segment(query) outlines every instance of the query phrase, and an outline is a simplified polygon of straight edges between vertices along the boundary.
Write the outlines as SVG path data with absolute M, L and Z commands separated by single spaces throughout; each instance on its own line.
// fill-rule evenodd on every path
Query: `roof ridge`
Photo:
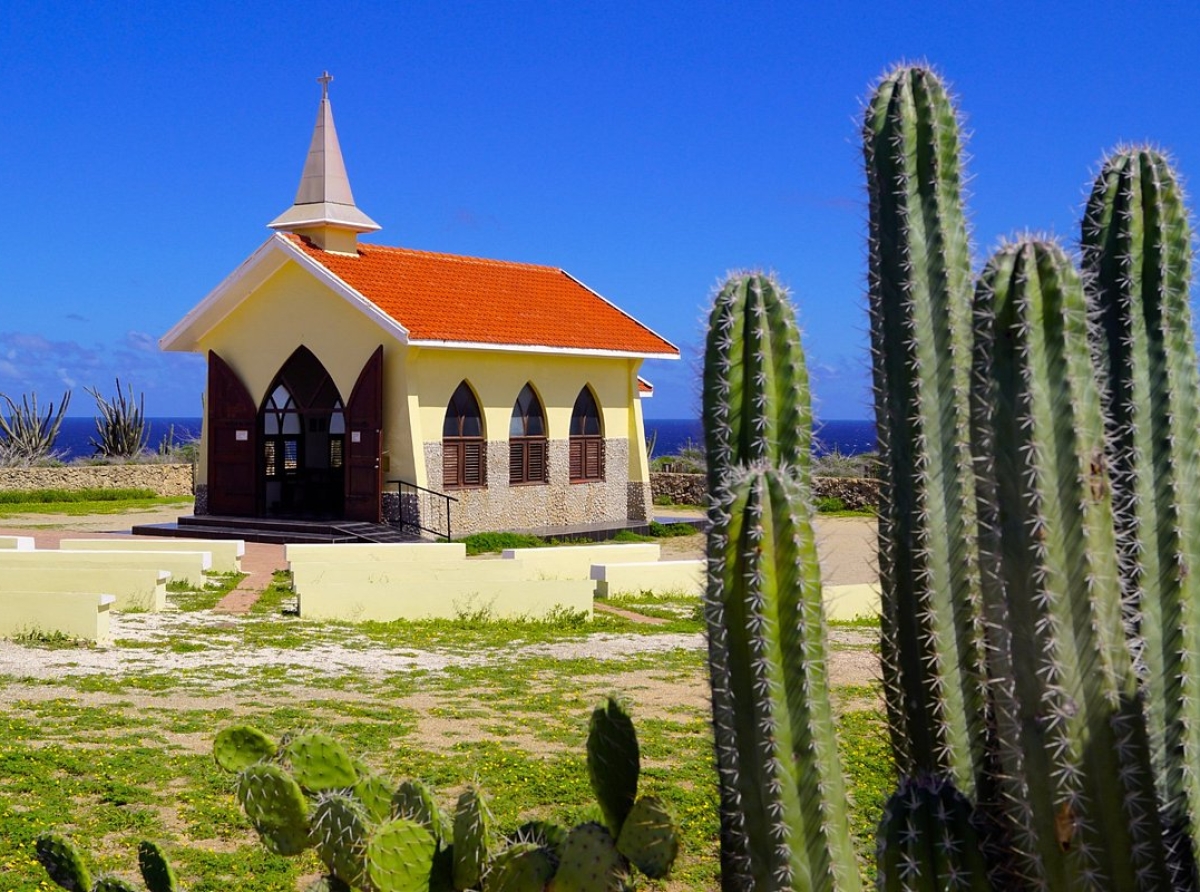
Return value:
M 565 274 L 565 270 L 561 267 L 551 265 L 473 256 L 434 251 L 398 246 L 385 245 L 374 243 L 360 242 L 358 246 L 360 250 L 375 250 L 404 253 L 443 258 L 459 262 L 472 263 L 543 270 L 557 272 Z

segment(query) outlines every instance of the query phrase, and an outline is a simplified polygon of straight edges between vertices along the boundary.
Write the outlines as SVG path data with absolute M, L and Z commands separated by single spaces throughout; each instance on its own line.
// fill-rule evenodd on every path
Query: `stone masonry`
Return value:
M 25 490 L 48 489 L 72 490 L 93 489 L 151 489 L 158 496 L 193 496 L 193 466 L 189 464 L 116 464 L 94 465 L 71 464 L 58 466 L 19 468 L 0 468 L 0 490 Z
M 645 519 L 648 493 L 639 492 L 641 486 L 628 480 L 629 440 L 613 438 L 605 440 L 605 480 L 586 483 L 571 483 L 569 479 L 569 440 L 549 440 L 548 457 L 549 483 L 509 485 L 509 445 L 507 441 L 488 441 L 487 446 L 487 485 L 479 488 L 449 490 L 448 494 L 459 500 L 453 507 L 453 533 L 456 537 L 482 531 L 500 530 L 515 531 L 574 524 L 609 522 L 619 523 L 631 519 Z M 434 488 L 441 490 L 442 466 L 442 445 L 439 440 L 424 444 L 426 467 Z

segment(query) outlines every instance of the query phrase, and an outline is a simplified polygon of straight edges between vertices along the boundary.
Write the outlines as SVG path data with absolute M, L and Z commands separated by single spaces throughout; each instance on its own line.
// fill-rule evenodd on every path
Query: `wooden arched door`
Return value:
M 208 359 L 207 414 L 207 478 L 208 512 L 214 515 L 253 516 L 258 513 L 258 475 L 257 471 L 258 439 L 257 407 L 254 400 L 231 367 L 217 354 L 210 349 Z

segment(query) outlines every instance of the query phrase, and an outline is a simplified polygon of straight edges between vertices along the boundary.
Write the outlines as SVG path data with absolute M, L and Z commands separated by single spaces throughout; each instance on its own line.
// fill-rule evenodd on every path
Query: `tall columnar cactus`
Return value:
M 866 109 L 863 134 L 869 201 L 869 301 L 877 432 L 882 474 L 879 514 L 879 565 L 882 594 L 882 652 L 883 676 L 893 748 L 901 774 L 944 773 L 969 796 L 983 767 L 986 714 L 973 475 L 969 442 L 969 377 L 971 346 L 971 289 L 970 248 L 961 195 L 960 146 L 956 113 L 942 81 L 928 68 L 901 66 L 881 79 Z
M 988 262 L 977 288 L 972 414 L 979 468 L 981 547 L 1000 790 L 1015 870 L 1033 888 L 1060 890 L 1169 889 L 1161 825 L 1155 807 L 1149 751 L 1137 680 L 1125 639 L 1101 404 L 1088 344 L 1088 318 L 1082 285 L 1067 257 L 1055 244 L 1026 238 L 1001 248 Z
M 710 315 L 706 345 L 702 396 L 709 494 L 719 493 L 731 469 L 758 461 L 777 466 L 808 466 L 811 457 L 812 421 L 807 378 L 792 309 L 781 286 L 768 275 L 744 273 L 730 276 L 716 295 Z
M 1097 310 L 1097 352 L 1109 391 L 1107 404 L 1117 528 L 1126 600 L 1145 680 L 1157 788 L 1168 829 L 1180 858 L 1179 870 L 1195 884 L 1193 852 L 1200 851 L 1200 824 L 1194 818 L 1200 807 L 1200 739 L 1200 459 L 1196 440 L 1200 425 L 1200 390 L 1189 300 L 1192 252 L 1190 228 L 1179 181 L 1165 156 L 1146 147 L 1119 150 L 1106 160 L 1091 192 L 1082 226 L 1083 270 Z
M 765 276 L 743 275 L 732 278 L 717 295 L 709 328 L 704 398 L 711 489 L 708 583 L 705 596 L 716 749 L 721 794 L 722 878 L 725 890 L 858 889 L 860 884 L 848 826 L 844 788 L 829 699 L 820 575 L 811 525 L 808 484 L 810 407 L 801 346 L 792 311 L 781 288 Z M 788 429 L 799 421 L 805 430 Z

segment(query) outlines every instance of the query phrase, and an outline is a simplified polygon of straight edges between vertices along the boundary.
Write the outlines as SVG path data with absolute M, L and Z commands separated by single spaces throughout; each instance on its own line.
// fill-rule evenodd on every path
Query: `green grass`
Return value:
M 49 497 L 63 494 L 71 496 L 76 494 L 52 490 L 38 490 L 30 493 L 47 495 L 46 499 L 37 498 L 25 501 L 0 498 L 0 517 L 18 514 L 58 514 L 76 516 L 99 514 L 118 514 L 135 510 L 142 510 L 166 506 L 179 506 L 181 509 L 192 504 L 192 497 L 156 497 L 151 490 L 144 490 L 150 495 L 92 498 L 68 498 L 61 500 L 54 500 Z M 82 490 L 86 494 L 142 492 L 126 490 Z M 0 492 L 0 496 L 25 495 L 31 494 L 10 492 Z
M 155 491 L 147 488 L 86 488 L 78 490 L 52 489 L 18 490 L 0 491 L 0 504 L 23 504 L 85 502 L 125 501 L 156 498 Z
M 0 679 L 0 892 L 30 892 L 52 888 L 32 856 L 36 834 L 55 827 L 75 837 L 93 867 L 136 877 L 136 842 L 148 837 L 163 842 L 186 888 L 195 892 L 235 889 L 291 891 L 318 868 L 311 855 L 292 860 L 268 854 L 259 844 L 231 793 L 231 779 L 216 768 L 209 751 L 216 730 L 233 723 L 252 723 L 277 736 L 301 728 L 327 727 L 368 764 L 395 779 L 414 776 L 431 783 L 447 809 L 467 781 L 484 789 L 502 832 L 536 816 L 568 824 L 598 817 L 583 755 L 591 708 L 611 692 L 629 703 L 643 752 L 642 792 L 661 796 L 680 826 L 683 854 L 669 883 L 642 883 L 647 892 L 718 888 L 717 795 L 712 755 L 705 659 L 695 596 L 642 594 L 613 603 L 670 620 L 658 627 L 600 614 L 590 623 L 568 612 L 541 622 L 493 621 L 479 614 L 437 622 L 315 623 L 283 612 L 292 597 L 287 574 L 280 573 L 249 616 L 214 616 L 208 610 L 239 577 L 220 577 L 220 586 L 198 590 L 173 585 L 168 599 L 188 611 L 147 639 L 115 629 L 117 650 L 131 661 L 150 659 L 149 668 L 89 675 L 68 667 L 45 680 Z M 865 865 L 871 861 L 874 827 L 894 780 L 877 684 L 859 684 L 834 690 L 857 843 Z M 642 652 L 616 647 L 607 659 L 555 651 L 606 634 L 654 637 L 678 632 L 696 636 L 692 646 Z M 365 655 L 364 668 L 343 669 L 323 655 L 317 669 L 298 668 L 290 656 L 317 646 Z M 442 657 L 438 668 L 381 669 L 372 656 L 418 654 Z M 238 656 L 279 649 L 270 665 L 239 665 Z M 869 626 L 858 641 L 836 647 L 869 646 Z

